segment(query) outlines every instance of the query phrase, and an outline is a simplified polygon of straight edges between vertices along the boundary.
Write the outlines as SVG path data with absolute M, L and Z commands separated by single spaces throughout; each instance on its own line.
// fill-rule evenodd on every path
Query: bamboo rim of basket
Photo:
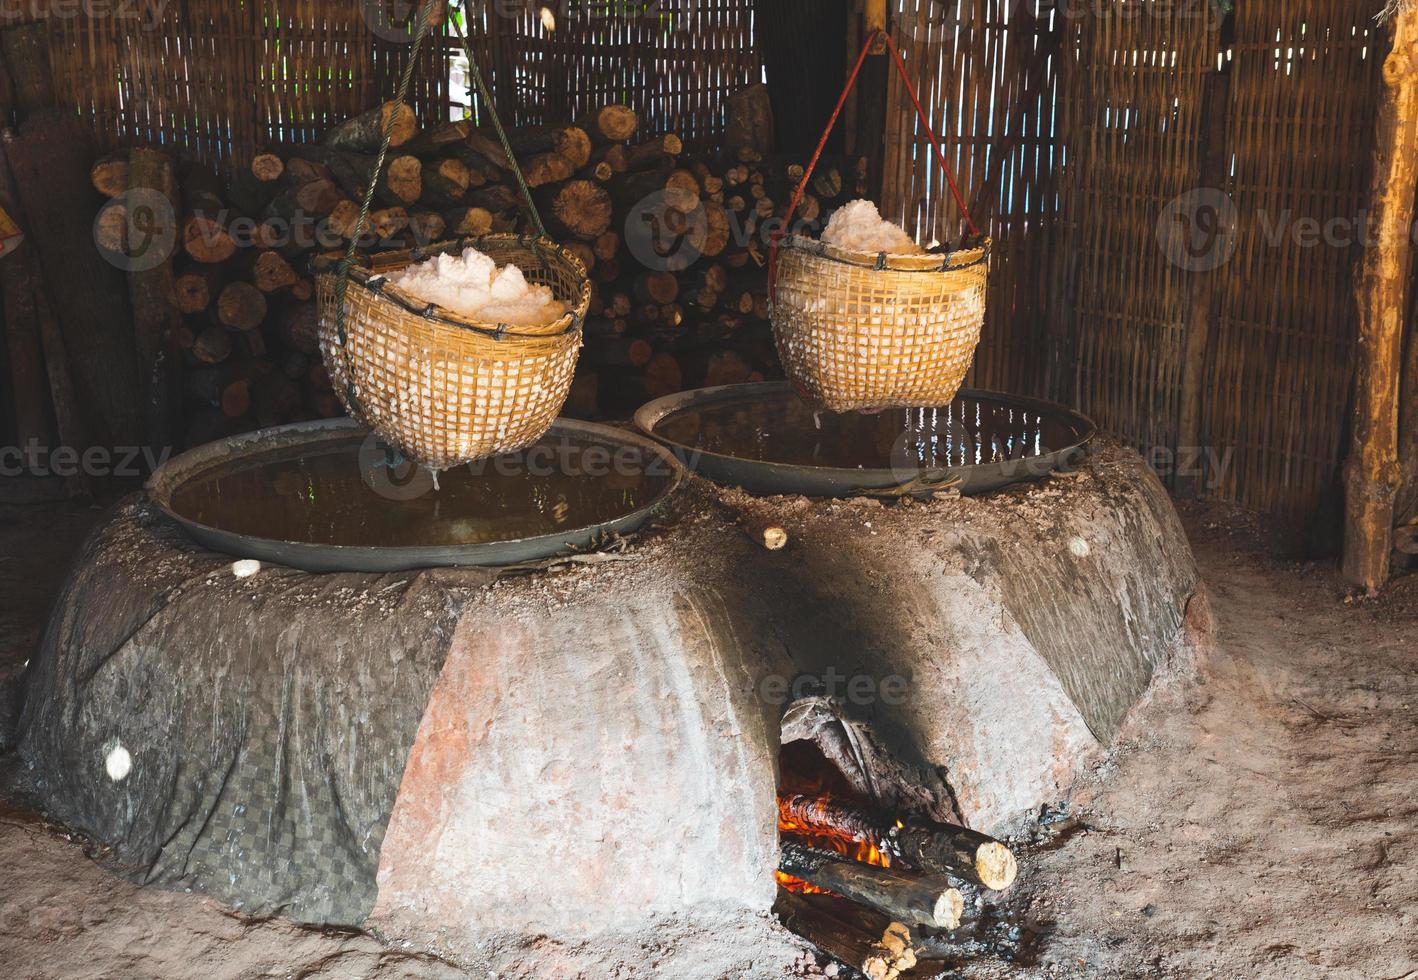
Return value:
M 589 306 L 591 286 L 584 265 L 576 255 L 554 241 L 536 236 L 501 233 L 457 238 L 414 248 L 379 253 L 370 257 L 367 265 L 350 266 L 349 273 L 350 282 L 394 303 L 408 313 L 435 322 L 501 339 L 546 339 L 572 333 L 578 330 Z M 581 284 L 577 299 L 564 314 L 548 324 L 532 327 L 518 326 L 471 318 L 419 298 L 387 281 L 386 274 L 436 255 L 490 241 L 519 245 L 533 251 L 544 250 L 560 256 L 571 264 Z
M 895 254 L 883 252 L 865 252 L 844 248 L 800 235 L 792 234 L 782 238 L 782 246 L 841 263 L 874 270 L 886 270 L 908 272 L 943 272 L 964 270 L 987 262 L 993 240 L 986 238 L 978 245 L 949 251 L 921 255 Z

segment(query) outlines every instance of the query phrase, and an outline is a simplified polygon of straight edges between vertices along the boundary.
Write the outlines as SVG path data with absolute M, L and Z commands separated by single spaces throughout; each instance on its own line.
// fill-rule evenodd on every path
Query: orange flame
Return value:
M 890 857 L 879 850 L 872 840 L 844 833 L 840 830 L 823 825 L 799 822 L 786 808 L 784 797 L 779 797 L 778 828 L 780 835 L 792 835 L 806 845 L 817 849 L 834 851 L 861 862 L 882 867 L 891 867 Z M 827 890 L 801 880 L 777 870 L 775 876 L 779 885 L 788 891 L 806 894 L 833 894 Z

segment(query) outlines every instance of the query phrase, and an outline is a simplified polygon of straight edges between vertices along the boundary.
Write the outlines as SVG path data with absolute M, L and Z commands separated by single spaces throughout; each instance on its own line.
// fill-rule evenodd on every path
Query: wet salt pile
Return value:
M 407 267 L 388 276 L 389 283 L 418 298 L 470 319 L 514 326 L 535 327 L 549 325 L 567 312 L 567 305 L 555 299 L 549 287 L 528 283 L 520 268 L 511 264 L 499 267 L 492 258 L 470 246 L 459 255 L 445 253 Z

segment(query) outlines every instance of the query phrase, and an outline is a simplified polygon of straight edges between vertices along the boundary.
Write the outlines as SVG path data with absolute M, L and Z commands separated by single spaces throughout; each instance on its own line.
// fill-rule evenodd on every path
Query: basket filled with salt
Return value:
M 510 235 L 489 235 L 375 256 L 348 269 L 348 281 L 341 291 L 338 270 L 325 271 L 317 277 L 321 350 L 335 390 L 348 411 L 379 434 L 406 457 L 435 470 L 526 447 L 544 434 L 565 403 L 577 358 L 591 290 L 584 268 L 576 256 L 545 238 Z
M 854 201 L 835 211 L 819 241 L 795 234 L 784 239 L 777 261 L 771 312 L 776 344 L 786 373 L 808 400 L 833 411 L 947 405 L 952 401 L 972 363 L 984 317 L 988 264 L 988 243 L 945 253 L 928 253 L 899 228 L 883 220 L 869 201 Z
M 536 235 L 491 234 L 380 254 L 361 261 L 355 257 L 391 144 L 394 124 L 387 122 L 343 261 L 317 273 L 320 348 L 334 388 L 349 414 L 369 426 L 405 458 L 437 471 L 467 462 L 528 447 L 544 435 L 567 400 L 592 290 L 582 261 L 548 237 L 467 38 L 456 19 L 447 21 L 461 42 L 473 78 L 523 196 Z M 413 47 L 402 71 L 394 106 L 406 104 L 421 45 L 435 24 L 444 22 L 438 0 L 421 0 L 414 21 Z
M 832 411 L 945 406 L 952 401 L 972 363 L 985 314 L 990 242 L 976 227 L 889 34 L 877 31 L 866 41 L 814 155 L 795 192 L 783 223 L 788 228 L 818 159 L 869 50 L 879 39 L 889 50 L 937 158 L 968 234 L 959 248 L 927 251 L 902 229 L 882 219 L 871 201 L 856 200 L 835 211 L 819 240 L 798 234 L 774 237 L 769 260 L 770 313 L 776 345 L 786 374 L 807 401 Z

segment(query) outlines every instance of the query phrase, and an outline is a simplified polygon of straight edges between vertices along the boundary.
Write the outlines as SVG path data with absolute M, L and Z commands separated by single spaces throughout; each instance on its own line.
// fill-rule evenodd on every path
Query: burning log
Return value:
M 944 877 L 899 869 L 865 864 L 835 852 L 818 850 L 792 841 L 784 841 L 781 846 L 779 870 L 784 874 L 879 910 L 901 921 L 947 929 L 958 928 L 964 904 L 962 894 Z
M 1006 846 L 988 836 L 967 828 L 915 819 L 901 821 L 890 814 L 828 797 L 793 796 L 780 798 L 779 804 L 782 821 L 810 833 L 819 829 L 825 833 L 869 840 L 884 852 L 899 856 L 904 863 L 925 871 L 952 875 L 993 890 L 1008 888 L 1017 875 L 1017 860 Z
M 773 909 L 785 926 L 798 935 L 806 939 L 824 953 L 860 972 L 872 980 L 893 980 L 917 965 L 917 953 L 908 927 L 898 922 L 891 922 L 884 929 L 880 940 L 875 942 L 860 924 L 843 920 L 822 901 L 826 896 L 801 895 L 781 890 Z

